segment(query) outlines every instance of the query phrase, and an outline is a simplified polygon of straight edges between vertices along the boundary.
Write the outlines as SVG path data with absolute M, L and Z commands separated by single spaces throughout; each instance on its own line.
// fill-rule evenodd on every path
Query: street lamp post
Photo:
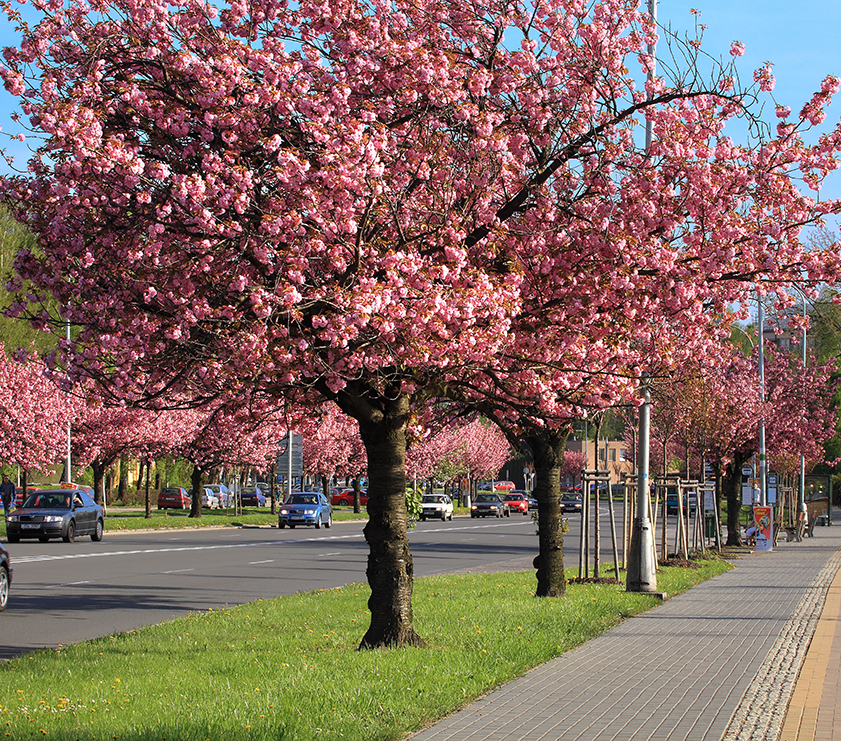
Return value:
M 798 508 L 797 506 L 798 515 L 805 513 L 807 510 L 805 502 L 805 457 L 801 452 L 800 461 L 800 471 L 798 497 Z M 802 362 L 803 366 L 804 380 L 807 360 L 806 343 L 806 327 L 805 323 L 806 317 L 806 298 L 804 293 L 803 300 L 803 313 L 804 321 L 802 337 Z M 800 414 L 805 415 L 805 404 Z
M 761 298 L 757 293 L 759 330 L 758 337 L 758 363 L 760 406 L 760 421 L 758 434 L 759 440 L 759 468 L 760 502 L 761 506 L 767 506 L 767 485 L 766 452 L 764 408 L 765 400 L 764 353 L 764 312 Z
M 649 378 L 646 374 L 642 380 L 642 390 L 643 402 L 639 411 L 639 427 L 638 470 L 636 512 L 634 520 L 626 581 L 626 589 L 630 592 L 657 592 L 654 540 L 652 526 L 649 516 L 649 498 L 650 494 L 649 475 L 650 417 L 650 395 Z

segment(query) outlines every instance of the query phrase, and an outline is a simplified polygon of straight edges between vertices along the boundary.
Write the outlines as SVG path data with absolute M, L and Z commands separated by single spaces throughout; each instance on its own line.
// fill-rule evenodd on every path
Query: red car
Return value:
M 527 515 L 529 510 L 528 500 L 524 494 L 517 492 L 509 491 L 509 492 L 502 494 L 503 499 L 509 506 L 510 512 L 518 512 L 524 515 Z
M 191 498 L 185 489 L 178 487 L 166 487 L 161 490 L 158 499 L 158 509 L 190 509 L 191 505 Z
M 354 501 L 354 488 L 346 488 L 333 493 L 331 497 L 331 506 L 352 506 Z M 360 491 L 360 506 L 364 506 L 367 505 L 368 497 L 366 488 Z
M 503 492 L 510 491 L 516 488 L 514 482 L 508 481 L 503 480 L 494 482 L 494 491 L 498 491 Z

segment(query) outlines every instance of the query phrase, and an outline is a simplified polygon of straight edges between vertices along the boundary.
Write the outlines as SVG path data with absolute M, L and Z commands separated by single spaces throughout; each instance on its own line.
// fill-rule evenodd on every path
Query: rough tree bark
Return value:
M 360 644 L 360 649 L 397 646 L 424 645 L 424 640 L 414 631 L 412 602 L 413 584 L 413 560 L 409 549 L 405 472 L 406 432 L 410 410 L 410 397 L 400 391 L 398 386 L 378 392 L 368 388 L 346 388 L 339 395 L 339 404 L 345 412 L 357 419 L 368 459 L 368 522 L 363 530 L 369 549 L 367 576 L 371 592 L 368 604 L 371 615 L 371 623 Z
M 728 531 L 726 545 L 731 546 L 742 546 L 742 535 L 740 519 L 741 503 L 741 470 L 743 466 L 752 457 L 752 452 L 736 451 L 733 456 L 724 479 L 724 485 L 728 508 L 727 517 L 727 525 Z
M 94 487 L 94 498 L 97 504 L 103 505 L 105 498 L 105 474 L 113 460 L 106 462 L 92 461 L 90 465 L 93 473 Z
M 533 562 L 537 572 L 537 584 L 536 597 L 564 597 L 566 582 L 564 572 L 563 547 L 563 526 L 560 503 L 560 475 L 569 430 L 544 429 L 527 435 L 525 441 L 531 449 L 534 458 L 535 472 L 535 487 L 533 493 L 538 502 L 538 519 L 539 553 Z

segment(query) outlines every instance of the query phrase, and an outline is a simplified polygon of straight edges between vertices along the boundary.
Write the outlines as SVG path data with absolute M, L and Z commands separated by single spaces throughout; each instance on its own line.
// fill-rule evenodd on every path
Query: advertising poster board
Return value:
M 771 551 L 773 544 L 773 508 L 769 506 L 756 506 L 753 508 L 754 524 L 756 528 L 756 551 Z

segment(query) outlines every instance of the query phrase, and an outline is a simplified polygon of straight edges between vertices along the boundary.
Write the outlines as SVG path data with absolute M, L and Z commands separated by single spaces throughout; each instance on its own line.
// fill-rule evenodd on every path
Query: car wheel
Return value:
M 325 527 L 329 529 L 332 525 L 332 512 L 328 517 L 327 522 L 326 520 Z
M 315 529 L 320 529 L 321 527 L 321 516 L 320 513 L 317 517 L 315 524 Z
M 7 535 L 7 539 L 9 543 L 17 543 L 20 541 L 20 537 L 17 535 Z
M 338 501 L 338 506 L 349 506 L 349 501 L 343 498 Z
M 280 529 L 284 529 L 286 526 L 286 524 L 284 523 L 278 523 L 279 530 Z
M 9 579 L 7 567 L 5 565 L 0 568 L 0 611 L 5 609 L 8 601 L 9 591 Z
M 444 523 L 447 519 L 447 515 L 446 512 L 442 512 L 441 518 Z
M 453 513 L 450 513 L 449 516 L 449 521 L 452 521 L 453 519 Z
M 504 511 L 504 516 L 509 517 L 510 517 L 510 509 L 508 509 Z
M 92 542 L 98 542 L 102 540 L 103 536 L 104 528 L 104 524 L 101 519 L 97 519 L 97 520 L 94 532 L 90 535 Z
M 73 542 L 75 538 L 75 524 L 72 520 L 68 525 L 65 535 L 63 537 L 64 542 Z

